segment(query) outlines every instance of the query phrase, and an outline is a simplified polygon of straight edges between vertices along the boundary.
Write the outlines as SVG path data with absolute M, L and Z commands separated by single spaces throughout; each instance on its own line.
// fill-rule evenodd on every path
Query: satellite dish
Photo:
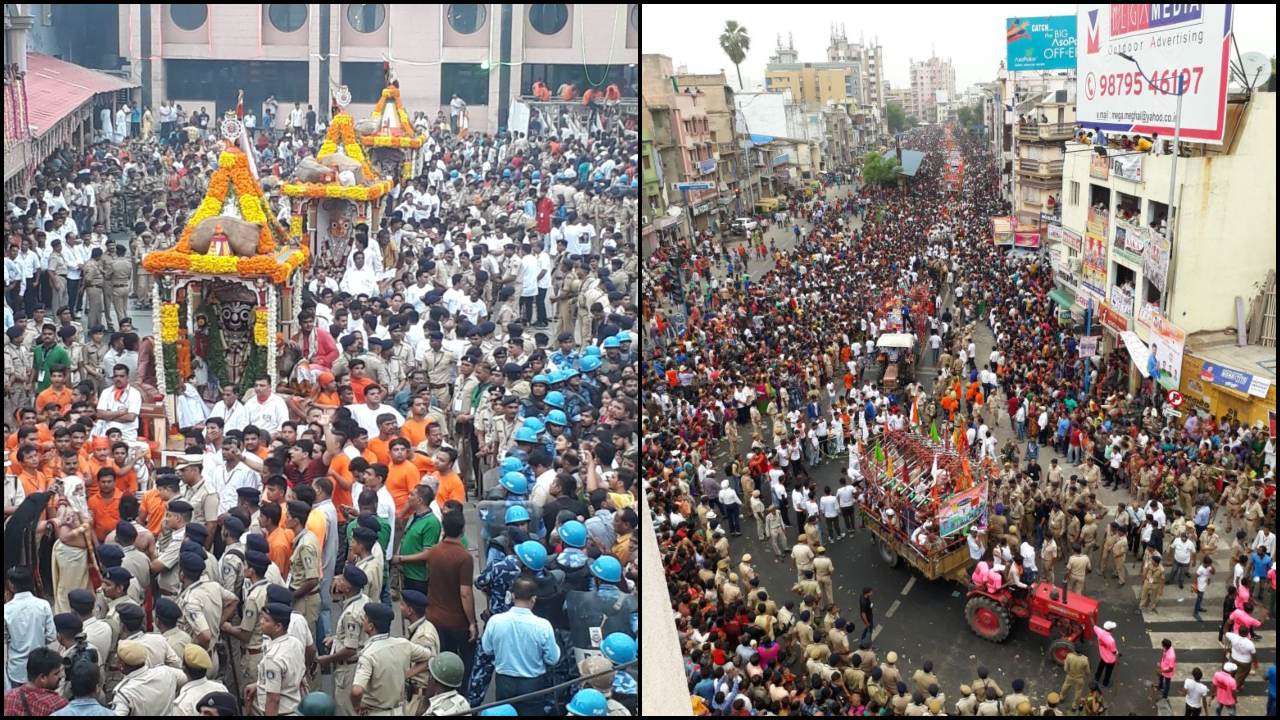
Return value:
M 1245 88 L 1251 90 L 1266 82 L 1270 76 L 1270 60 L 1266 55 L 1260 52 L 1250 52 L 1244 54 L 1237 65 L 1233 66 L 1233 81 Z

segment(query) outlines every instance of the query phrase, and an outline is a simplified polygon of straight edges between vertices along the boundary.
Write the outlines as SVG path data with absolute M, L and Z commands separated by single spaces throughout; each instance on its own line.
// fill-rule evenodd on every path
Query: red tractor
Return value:
M 1098 601 L 1078 593 L 1069 593 L 1065 586 L 1059 587 L 1046 583 L 1034 583 L 1025 591 L 1006 586 L 991 594 L 981 587 L 970 587 L 964 612 L 967 623 L 975 634 L 990 642 L 1002 642 L 1009 636 L 1012 626 L 1012 618 L 1027 618 L 1029 628 L 1035 633 L 1054 639 L 1048 650 L 1058 664 L 1062 664 L 1074 644 L 1082 640 L 1094 639 L 1094 628 L 1098 620 Z

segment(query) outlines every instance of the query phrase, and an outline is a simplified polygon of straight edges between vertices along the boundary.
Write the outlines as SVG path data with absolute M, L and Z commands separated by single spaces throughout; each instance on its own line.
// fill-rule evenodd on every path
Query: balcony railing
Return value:
M 1044 161 L 1026 158 L 1019 158 L 1017 162 L 1017 168 L 1020 174 L 1048 178 L 1061 178 L 1063 173 L 1064 160 Z
M 1033 123 L 1023 122 L 1018 125 L 1017 132 L 1019 140 L 1034 141 L 1048 141 L 1067 140 L 1074 136 L 1076 127 L 1074 123 Z

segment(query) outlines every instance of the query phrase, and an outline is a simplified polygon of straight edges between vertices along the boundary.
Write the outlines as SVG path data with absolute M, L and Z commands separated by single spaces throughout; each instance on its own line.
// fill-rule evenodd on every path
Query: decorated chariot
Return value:
M 242 123 L 231 115 L 220 126 L 226 146 L 221 152 L 204 198 L 185 225 L 174 247 L 149 253 L 142 260 L 142 268 L 155 276 L 151 297 L 158 342 L 154 342 L 156 393 L 163 398 L 166 421 L 183 425 L 176 408 L 182 395 L 203 390 L 205 398 L 214 397 L 220 388 L 231 384 L 242 395 L 260 375 L 267 374 L 275 387 L 279 380 L 277 332 L 297 316 L 302 283 L 293 281 L 296 271 L 308 264 L 311 252 L 305 237 L 290 235 L 271 213 L 259 179 Z
M 360 143 L 368 151 L 371 164 L 383 175 L 390 178 L 413 179 L 421 163 L 421 149 L 428 136 L 416 131 L 407 112 L 402 105 L 398 81 L 390 79 L 374 109 L 370 119 L 358 122 L 356 128 Z
M 372 167 L 360 144 L 353 119 L 345 110 L 351 99 L 349 90 L 344 86 L 335 89 L 334 101 L 337 108 L 318 153 L 301 161 L 290 178 L 282 184 L 281 191 L 291 202 L 290 239 L 312 247 L 316 267 L 341 274 L 359 231 L 368 239 L 370 228 L 378 228 L 381 216 L 381 199 L 392 189 L 393 181 L 383 177 Z

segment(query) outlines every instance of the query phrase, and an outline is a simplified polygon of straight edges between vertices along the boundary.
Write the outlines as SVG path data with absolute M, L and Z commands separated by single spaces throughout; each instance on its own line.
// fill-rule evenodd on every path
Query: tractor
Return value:
M 1094 628 L 1098 620 L 1098 601 L 1080 593 L 1069 593 L 1065 585 L 1060 587 L 1045 583 L 1034 583 L 1024 590 L 1006 586 L 992 593 L 978 586 L 970 586 L 964 611 L 969 628 L 982 639 L 995 643 L 1003 642 L 1011 632 L 1013 618 L 1027 618 L 1029 628 L 1038 635 L 1054 638 L 1048 652 L 1059 665 L 1063 664 L 1076 642 L 1094 639 Z

